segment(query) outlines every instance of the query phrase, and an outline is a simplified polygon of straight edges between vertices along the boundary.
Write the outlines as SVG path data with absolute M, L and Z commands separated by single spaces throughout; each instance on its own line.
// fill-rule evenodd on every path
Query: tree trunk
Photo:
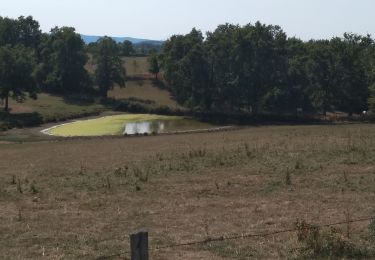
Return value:
M 158 73 L 155 73 L 155 80 L 158 81 Z

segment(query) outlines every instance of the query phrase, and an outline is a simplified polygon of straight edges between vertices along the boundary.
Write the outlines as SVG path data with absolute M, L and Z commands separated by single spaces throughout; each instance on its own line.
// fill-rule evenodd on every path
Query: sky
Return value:
M 289 36 L 295 36 L 304 40 L 313 39 L 325 39 L 340 36 L 345 32 L 350 32 L 375 35 L 375 0 L 369 0 L 0 0 L 0 16 L 15 18 L 22 15 L 26 16 L 31 15 L 39 22 L 43 31 L 48 32 L 53 26 L 73 26 L 81 34 L 93 35 L 124 36 L 160 40 L 165 40 L 174 34 L 185 34 L 195 27 L 203 32 L 212 31 L 220 24 L 229 23 L 242 25 L 259 21 L 268 24 L 280 25 Z

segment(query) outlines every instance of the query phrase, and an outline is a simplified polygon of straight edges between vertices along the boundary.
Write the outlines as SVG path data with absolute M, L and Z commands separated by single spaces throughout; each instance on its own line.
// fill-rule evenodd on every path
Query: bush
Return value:
M 0 113 L 0 130 L 5 130 L 16 127 L 19 128 L 30 127 L 37 126 L 43 123 L 43 119 L 41 115 L 38 113 L 33 112 L 35 113 L 12 114 L 6 113 Z
M 305 258 L 309 259 L 314 258 L 329 258 L 333 259 L 340 258 L 360 258 L 367 257 L 369 253 L 367 249 L 360 248 L 343 236 L 339 229 L 334 228 L 330 228 L 328 231 L 324 232 L 317 226 L 309 224 L 304 221 L 297 221 L 296 225 L 298 241 L 305 245 L 300 249 L 299 254 L 299 258 Z
M 174 110 L 167 106 L 162 106 L 154 107 L 154 102 L 150 100 L 141 100 L 134 98 L 130 98 L 128 99 L 117 100 L 113 99 L 108 99 L 102 100 L 102 104 L 109 107 L 114 110 L 119 112 L 140 113 L 154 114 L 167 115 L 185 115 L 184 111 L 178 110 Z
M 10 127 L 8 123 L 6 122 L 0 122 L 0 131 L 5 131 L 9 129 Z

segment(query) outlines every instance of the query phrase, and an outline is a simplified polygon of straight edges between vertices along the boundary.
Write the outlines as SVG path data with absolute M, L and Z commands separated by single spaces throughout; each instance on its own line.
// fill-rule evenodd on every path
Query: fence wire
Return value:
M 271 232 L 255 233 L 246 233 L 235 235 L 226 235 L 215 237 L 208 238 L 201 240 L 191 241 L 182 243 L 170 244 L 170 245 L 154 247 L 149 249 L 149 251 L 157 251 L 172 248 L 191 246 L 208 243 L 215 242 L 227 241 L 232 240 L 244 239 L 256 237 L 264 237 L 277 235 L 285 233 L 295 232 L 300 229 L 294 228 L 289 229 L 279 230 Z M 368 221 L 375 220 L 375 217 L 369 217 L 365 218 L 362 218 L 345 221 L 338 222 L 325 224 L 315 225 L 314 228 L 320 228 L 329 227 L 347 224 L 362 222 Z M 119 253 L 111 255 L 102 256 L 96 259 L 106 259 L 114 257 L 118 257 L 127 255 L 131 255 L 129 251 L 123 251 Z M 303 229 L 310 229 L 313 227 L 307 227 Z M 125 259 L 129 259 L 126 256 Z

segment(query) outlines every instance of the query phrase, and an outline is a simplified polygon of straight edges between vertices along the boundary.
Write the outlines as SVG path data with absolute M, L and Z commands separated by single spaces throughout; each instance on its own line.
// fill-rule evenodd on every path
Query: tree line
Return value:
M 201 31 L 194 29 L 186 35 L 175 35 L 165 42 L 162 53 L 159 57 L 159 62 L 162 66 L 164 77 L 178 102 L 195 110 L 229 112 L 272 113 L 276 114 L 303 111 L 317 112 L 340 111 L 350 114 L 359 113 L 370 108 L 375 108 L 375 42 L 369 35 L 364 36 L 348 33 L 330 40 L 317 40 L 303 41 L 294 37 L 290 37 L 278 26 L 257 23 L 243 26 L 229 24 L 221 25 L 214 31 L 208 32 L 205 38 Z
M 160 54 L 154 51 L 149 58 L 150 67 L 149 71 L 155 75 L 155 80 L 161 80 L 158 76 L 162 71 L 163 77 L 178 102 L 196 111 L 263 113 L 293 113 L 297 111 L 322 112 L 333 111 L 342 111 L 351 114 L 375 108 L 375 42 L 369 35 L 364 36 L 348 33 L 330 40 L 317 40 L 303 41 L 294 37 L 290 37 L 278 26 L 257 23 L 243 26 L 229 24 L 221 25 L 213 32 L 208 32 L 206 36 L 196 29 L 185 35 L 175 35 L 166 41 Z M 125 87 L 126 73 L 123 67 L 121 56 L 132 56 L 135 51 L 131 42 L 117 43 L 107 36 L 95 43 L 87 46 L 72 27 L 55 27 L 48 33 L 42 33 L 38 23 L 31 16 L 15 19 L 0 17 L 0 99 L 4 101 L 5 110 L 8 110 L 9 97 L 21 102 L 28 96 L 35 99 L 40 91 L 61 94 L 98 94 L 106 99 L 108 91 L 116 84 Z M 94 61 L 94 71 L 91 75 L 85 68 L 90 56 Z
M 61 94 L 78 94 L 97 93 L 106 98 L 108 92 L 116 83 L 121 86 L 125 86 L 126 72 L 122 64 L 120 49 L 115 41 L 108 37 L 101 38 L 96 45 L 96 52 L 92 55 L 95 62 L 95 71 L 91 76 L 85 67 L 89 58 L 86 46 L 80 35 L 76 33 L 74 28 L 70 27 L 53 28 L 49 33 L 42 33 L 38 22 L 31 17 L 21 17 L 14 19 L 0 16 L 0 99 L 4 101 L 4 107 L 7 112 L 9 110 L 9 97 L 22 102 L 28 95 L 32 98 L 36 98 L 39 91 Z

